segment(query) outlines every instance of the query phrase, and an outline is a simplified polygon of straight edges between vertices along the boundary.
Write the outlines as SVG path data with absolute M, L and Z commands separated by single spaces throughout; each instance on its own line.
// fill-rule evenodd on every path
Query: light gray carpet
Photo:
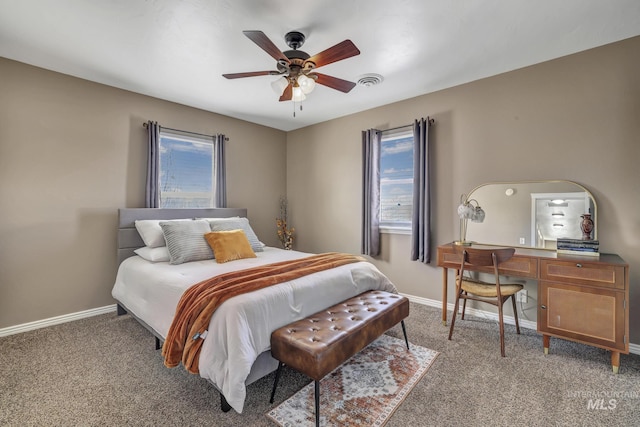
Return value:
M 265 413 L 309 382 L 308 378 L 287 369 L 283 371 L 274 405 L 268 403 L 273 374 L 249 386 L 244 414 L 220 412 L 218 392 L 204 380 L 188 373 L 182 368 L 169 369 L 164 367 L 160 351 L 154 350 L 154 338 L 130 316 L 117 317 L 114 313 L 29 332 L 0 339 L 0 426 L 96 426 L 109 425 L 160 426 L 274 426 Z M 476 317 L 457 322 L 452 342 L 447 340 L 448 329 L 441 324 L 439 310 L 412 303 L 407 326 L 410 342 L 441 352 L 431 368 L 391 418 L 387 426 L 495 425 L 550 426 L 640 426 L 640 355 L 622 355 L 619 375 L 613 374 L 610 367 L 610 354 L 604 350 L 552 338 L 550 355 L 544 356 L 540 338 L 534 331 L 524 329 L 519 337 L 513 326 L 506 326 L 506 358 L 500 358 L 497 323 Z M 604 399 L 601 409 L 589 408 L 589 400 Z M 388 333 L 401 338 L 401 330 L 397 326 Z

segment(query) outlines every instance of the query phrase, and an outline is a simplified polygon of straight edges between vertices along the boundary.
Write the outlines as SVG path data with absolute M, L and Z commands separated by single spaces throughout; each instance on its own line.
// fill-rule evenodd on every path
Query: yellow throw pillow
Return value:
M 237 229 L 238 230 L 220 231 L 206 233 L 204 237 L 214 253 L 214 257 L 218 263 L 224 263 L 230 261 L 247 258 L 257 258 L 243 230 Z

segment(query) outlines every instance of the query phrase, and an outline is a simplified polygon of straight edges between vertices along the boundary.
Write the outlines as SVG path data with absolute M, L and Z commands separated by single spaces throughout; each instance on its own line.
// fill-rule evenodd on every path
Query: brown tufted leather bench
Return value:
M 322 378 L 372 342 L 396 324 L 401 322 L 407 350 L 409 347 L 404 320 L 409 314 L 409 300 L 405 297 L 383 291 L 368 291 L 322 311 L 278 329 L 271 334 L 271 355 L 280 362 L 277 370 L 270 401 L 273 402 L 281 370 L 285 364 L 313 379 L 315 388 L 315 410 L 316 426 L 319 426 L 319 383 Z

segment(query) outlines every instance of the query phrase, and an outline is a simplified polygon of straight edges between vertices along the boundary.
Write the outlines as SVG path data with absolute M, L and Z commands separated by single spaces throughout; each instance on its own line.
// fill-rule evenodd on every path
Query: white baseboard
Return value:
M 411 301 L 416 303 L 441 309 L 442 305 L 441 301 L 405 294 L 401 294 L 408 298 Z M 498 314 L 477 309 L 467 308 L 466 312 L 477 317 L 482 317 L 496 321 L 498 321 Z M 534 321 L 519 319 L 519 323 L 522 327 L 534 330 L 537 330 L 537 323 Z M 640 344 L 629 343 L 629 349 L 630 353 L 640 355 Z M 504 321 L 505 323 L 514 325 L 515 323 L 513 316 L 504 316 Z M 453 312 L 454 307 L 454 303 L 447 303 L 447 307 L 448 311 Z
M 0 337 L 2 337 L 29 331 L 55 325 L 116 311 L 116 304 L 54 317 L 0 329 Z M 441 309 L 441 301 L 424 298 L 407 294 L 402 294 L 411 301 L 416 303 Z M 494 313 L 476 309 L 468 308 L 467 312 L 472 315 L 498 321 L 497 313 Z M 530 329 L 537 330 L 536 322 L 524 319 L 519 319 L 520 326 Z M 630 353 L 640 355 L 640 345 L 631 343 L 629 344 Z M 504 316 L 505 323 L 510 324 L 515 324 L 513 316 Z M 447 310 L 453 311 L 454 303 L 447 303 Z
M 438 300 L 434 300 L 405 294 L 401 294 L 407 297 L 411 301 L 420 304 L 434 307 L 440 309 L 442 308 L 442 303 Z M 468 307 L 465 312 L 473 316 L 486 318 L 498 322 L 498 314 Z M 537 322 L 519 318 L 519 325 L 525 328 L 537 330 Z M 503 319 L 506 324 L 515 325 L 515 320 L 513 316 L 505 315 Z M 447 310 L 453 312 L 454 307 L 454 303 L 447 303 Z
M 2 337 L 29 331 L 64 323 L 116 311 L 116 304 L 111 305 L 68 314 L 31 322 L 22 324 L 0 329 L 0 337 Z

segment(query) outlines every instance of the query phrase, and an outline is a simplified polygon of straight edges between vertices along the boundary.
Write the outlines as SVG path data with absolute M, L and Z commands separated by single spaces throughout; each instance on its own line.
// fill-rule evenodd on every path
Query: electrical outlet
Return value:
M 516 294 L 518 302 L 525 303 L 529 302 L 528 301 L 528 294 L 526 289 L 524 289 L 522 290 Z
M 525 239 L 524 237 L 520 237 L 519 240 L 519 244 L 524 245 L 525 243 Z

